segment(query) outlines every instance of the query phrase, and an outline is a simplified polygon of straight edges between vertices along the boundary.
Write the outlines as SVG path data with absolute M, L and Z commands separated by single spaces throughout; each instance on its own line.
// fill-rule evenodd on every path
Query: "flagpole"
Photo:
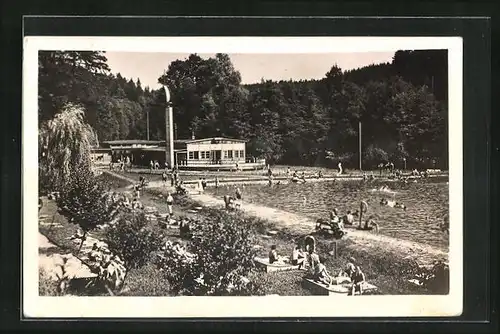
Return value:
M 149 108 L 147 111 L 147 138 L 148 142 L 150 140 L 149 127 Z
M 359 168 L 361 172 L 362 170 L 362 135 L 361 130 L 362 128 L 361 121 L 359 121 Z

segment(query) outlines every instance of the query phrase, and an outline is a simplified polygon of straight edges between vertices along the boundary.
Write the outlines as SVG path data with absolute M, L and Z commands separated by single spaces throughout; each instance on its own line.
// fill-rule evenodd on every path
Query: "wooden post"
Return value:
M 334 241 L 333 244 L 333 255 L 335 259 L 338 257 L 338 254 L 337 241 Z

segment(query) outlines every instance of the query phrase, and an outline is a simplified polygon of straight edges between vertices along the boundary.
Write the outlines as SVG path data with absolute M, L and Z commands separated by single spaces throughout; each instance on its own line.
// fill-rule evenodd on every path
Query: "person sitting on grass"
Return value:
M 352 285 L 350 291 L 350 295 L 354 296 L 357 291 L 361 296 L 363 293 L 363 284 L 366 280 L 365 274 L 361 271 L 361 269 L 358 265 L 355 269 L 354 273 L 352 274 L 351 279 Z
M 140 186 L 141 188 L 146 186 L 147 184 L 147 183 L 146 179 L 142 176 L 140 176 L 139 179 Z
M 235 195 L 236 193 L 236 199 L 241 200 L 242 198 L 242 194 L 240 189 L 239 186 L 236 190 Z
M 353 225 L 354 221 L 354 215 L 350 212 L 352 211 L 348 210 L 347 213 L 343 219 L 344 224 L 351 225 Z
M 231 196 L 226 195 L 222 198 L 224 198 L 225 208 L 228 210 L 233 210 L 240 206 L 236 201 L 236 199 L 235 198 Z
M 186 194 L 188 192 L 186 187 L 184 186 L 183 181 L 179 181 L 176 187 L 176 192 L 180 194 Z
M 280 258 L 277 252 L 277 248 L 276 245 L 272 245 L 269 254 L 269 263 L 271 264 L 279 262 Z
M 315 281 L 323 284 L 329 286 L 331 285 L 333 280 L 332 278 L 328 273 L 326 268 L 321 262 L 318 254 L 314 253 L 312 254 L 311 255 L 311 259 L 312 279 Z
M 371 230 L 375 229 L 375 230 L 378 234 L 379 227 L 375 220 L 373 215 L 370 215 L 368 219 L 369 220 L 366 220 L 364 225 L 359 227 L 358 228 L 358 229 L 365 230 Z
M 141 202 L 136 198 L 134 198 L 132 202 L 132 207 L 134 210 L 137 209 L 143 209 L 143 206 Z
M 338 276 L 339 277 L 345 277 L 351 279 L 352 276 L 355 272 L 356 268 L 354 264 L 350 262 L 348 262 L 344 270 L 341 270 Z
M 298 269 L 302 269 L 301 268 L 303 265 L 305 256 L 300 246 L 298 245 L 296 245 L 293 250 L 292 253 L 292 262 L 290 262 L 294 265 L 298 265 Z
M 330 213 L 330 223 L 333 230 L 343 230 L 343 225 L 342 221 L 338 215 L 338 211 L 335 207 Z
M 305 176 L 305 172 L 302 172 L 301 176 L 301 180 L 303 181 L 304 184 L 306 181 Z

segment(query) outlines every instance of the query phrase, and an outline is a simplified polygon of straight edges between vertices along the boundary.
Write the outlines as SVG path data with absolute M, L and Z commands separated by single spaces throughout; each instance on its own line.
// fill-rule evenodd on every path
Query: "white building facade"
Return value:
M 185 165 L 189 166 L 198 165 L 227 165 L 244 164 L 246 161 L 246 142 L 245 140 L 216 137 L 217 138 L 208 138 L 191 140 L 186 142 L 186 154 Z

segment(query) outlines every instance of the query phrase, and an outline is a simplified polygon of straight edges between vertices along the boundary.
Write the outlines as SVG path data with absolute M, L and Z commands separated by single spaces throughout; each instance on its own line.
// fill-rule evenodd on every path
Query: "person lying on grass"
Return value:
M 406 211 L 406 206 L 402 203 L 398 202 L 394 200 L 387 200 L 386 198 L 382 198 L 380 202 L 380 205 L 383 206 L 387 206 L 393 208 L 398 208 L 402 209 Z

